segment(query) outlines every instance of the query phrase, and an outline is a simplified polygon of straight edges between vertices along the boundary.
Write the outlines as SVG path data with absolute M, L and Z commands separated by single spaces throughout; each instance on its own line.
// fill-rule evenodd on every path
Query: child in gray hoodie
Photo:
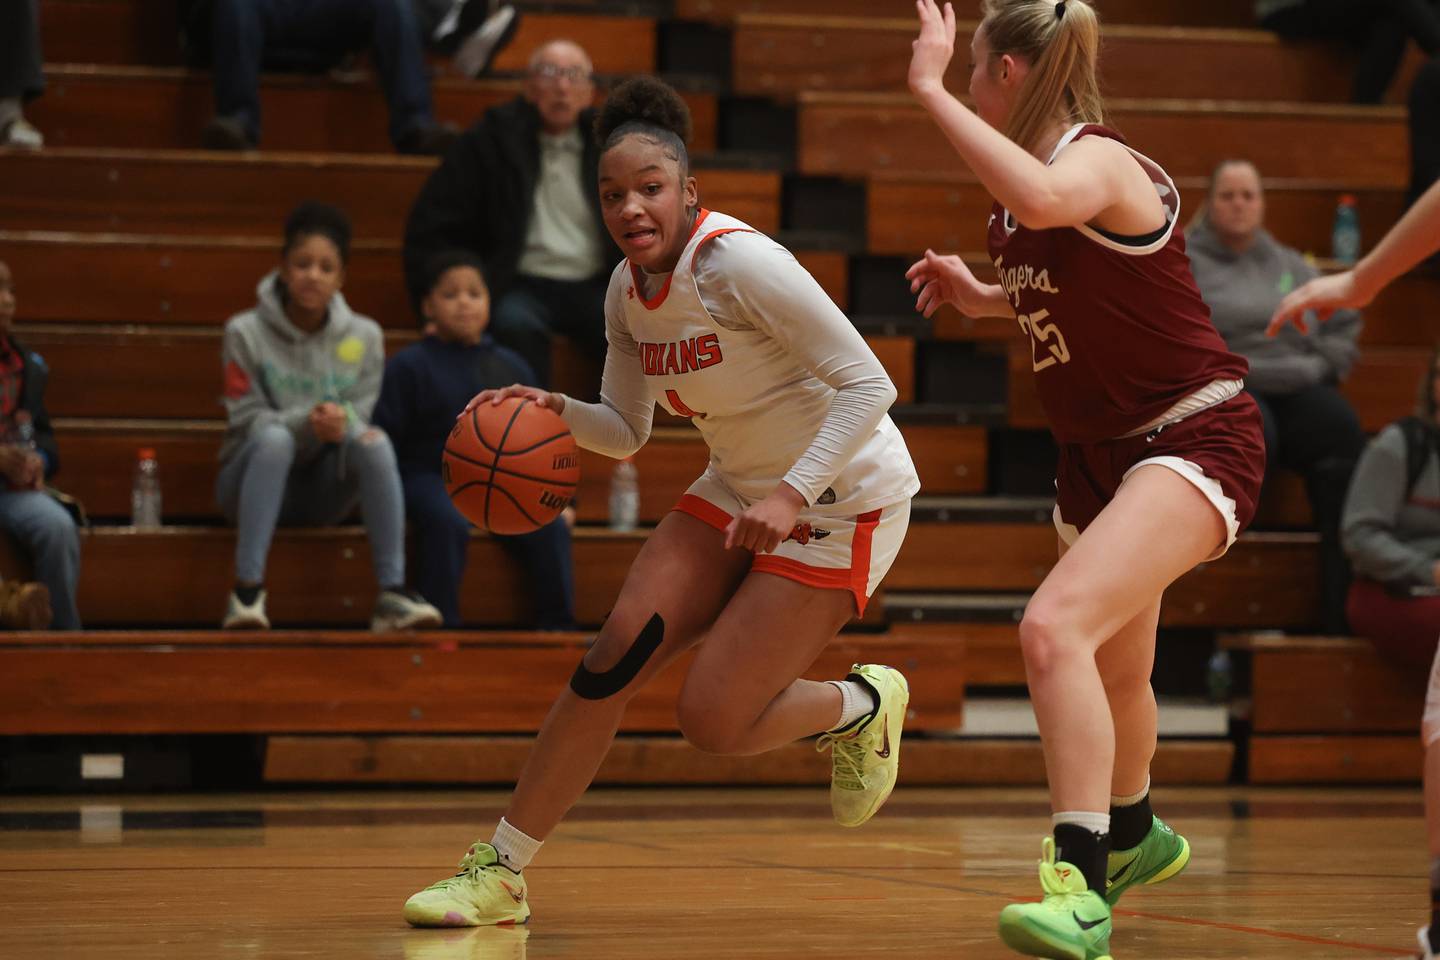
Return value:
M 340 292 L 350 245 L 350 224 L 340 209 L 305 202 L 288 217 L 279 267 L 259 282 L 256 307 L 232 318 L 225 327 L 222 352 L 227 429 L 220 454 L 217 500 L 224 514 L 238 526 L 235 582 L 222 627 L 268 629 L 264 577 L 266 560 L 276 525 L 321 526 L 340 523 L 360 504 L 380 591 L 370 626 L 377 631 L 439 626 L 442 617 L 434 607 L 405 588 L 403 497 L 395 455 L 387 435 L 368 423 L 379 392 L 384 363 L 383 337 L 376 322 L 351 310 Z

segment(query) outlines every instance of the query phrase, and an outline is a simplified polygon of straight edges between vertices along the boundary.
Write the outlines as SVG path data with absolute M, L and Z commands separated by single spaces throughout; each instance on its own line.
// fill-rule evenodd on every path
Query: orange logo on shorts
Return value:
M 794 541 L 803 546 L 808 544 L 811 540 L 822 540 L 831 535 L 831 531 L 814 527 L 809 523 L 797 523 L 785 541 Z

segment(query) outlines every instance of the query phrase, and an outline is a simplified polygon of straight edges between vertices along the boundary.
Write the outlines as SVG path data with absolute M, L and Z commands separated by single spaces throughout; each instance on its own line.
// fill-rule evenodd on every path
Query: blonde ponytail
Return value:
M 1008 121 L 1006 135 L 1029 152 L 1038 149 L 1042 135 L 1058 120 L 1067 124 L 1104 122 L 1104 109 L 1098 81 L 1099 20 L 1093 8 L 1083 0 L 1066 0 L 1061 4 L 1050 0 L 982 0 L 982 25 L 992 54 L 1021 56 L 1029 62 L 1031 68 Z

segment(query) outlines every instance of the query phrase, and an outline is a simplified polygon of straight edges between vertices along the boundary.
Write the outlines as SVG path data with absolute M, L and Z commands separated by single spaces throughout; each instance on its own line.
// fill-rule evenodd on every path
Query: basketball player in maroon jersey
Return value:
M 1432 186 L 1374 249 L 1351 270 L 1314 279 L 1288 295 L 1278 307 L 1268 330 L 1273 337 L 1285 324 L 1293 322 L 1302 332 L 1307 330 L 1306 315 L 1312 312 L 1322 321 L 1339 309 L 1365 307 L 1392 281 L 1440 249 L 1440 183 Z M 1418 931 L 1419 960 L 1434 960 L 1440 956 L 1440 648 L 1430 675 L 1422 724 L 1422 739 L 1425 746 L 1424 785 L 1427 838 L 1430 856 L 1431 922 Z
M 1002 940 L 1024 955 L 1092 960 L 1108 955 L 1111 905 L 1133 884 L 1161 882 L 1184 869 L 1190 847 L 1149 810 L 1149 767 L 1156 743 L 1156 706 L 1150 683 L 1162 591 L 1196 564 L 1222 555 L 1252 518 L 1263 475 L 1264 447 L 1259 410 L 1242 387 L 1248 364 L 1227 350 L 1193 281 L 1178 228 L 1179 196 L 1167 173 L 1105 126 L 1096 77 L 1099 24 L 1092 8 L 1080 0 L 986 0 L 973 44 L 970 86 L 975 112 L 948 93 L 942 82 L 955 45 L 953 8 L 919 0 L 920 29 L 908 75 L 911 91 L 995 200 L 987 240 L 1001 283 L 980 284 L 958 257 L 928 253 L 908 271 L 919 310 L 929 316 L 944 301 L 971 316 L 1014 317 L 1030 342 L 1036 387 L 1059 448 L 1056 518 L 1061 558 L 1031 599 L 1019 629 L 1028 681 L 1044 748 L 1052 801 L 1054 837 L 1043 844 L 1041 903 L 1010 904 L 999 917 Z

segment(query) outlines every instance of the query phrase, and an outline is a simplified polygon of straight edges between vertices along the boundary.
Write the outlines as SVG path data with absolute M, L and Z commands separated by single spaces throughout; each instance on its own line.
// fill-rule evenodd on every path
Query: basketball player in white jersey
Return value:
M 814 280 L 783 247 L 734 218 L 701 209 L 685 146 L 690 120 L 682 99 L 660 81 L 640 77 L 612 91 L 596 125 L 602 148 L 599 189 L 605 223 L 626 256 L 612 276 L 606 302 L 608 352 L 598 405 L 519 385 L 478 395 L 473 405 L 521 395 L 561 414 L 581 446 L 617 458 L 630 457 L 649 439 L 655 403 L 692 420 L 711 450 L 710 464 L 644 545 L 601 632 L 550 712 L 492 840 L 473 844 L 456 874 L 409 898 L 403 916 L 417 927 L 523 923 L 530 915 L 523 869 L 592 780 L 611 744 L 629 699 L 669 661 L 699 645 L 676 707 L 681 730 L 691 743 L 710 754 L 754 755 L 817 733 L 832 752 L 832 809 L 840 824 L 856 827 L 872 817 L 894 788 L 909 685 L 897 670 L 861 664 L 843 681 L 816 682 L 799 679 L 847 621 L 859 614 L 900 550 L 918 480 L 903 439 L 887 414 L 896 390 L 867 344 Z

